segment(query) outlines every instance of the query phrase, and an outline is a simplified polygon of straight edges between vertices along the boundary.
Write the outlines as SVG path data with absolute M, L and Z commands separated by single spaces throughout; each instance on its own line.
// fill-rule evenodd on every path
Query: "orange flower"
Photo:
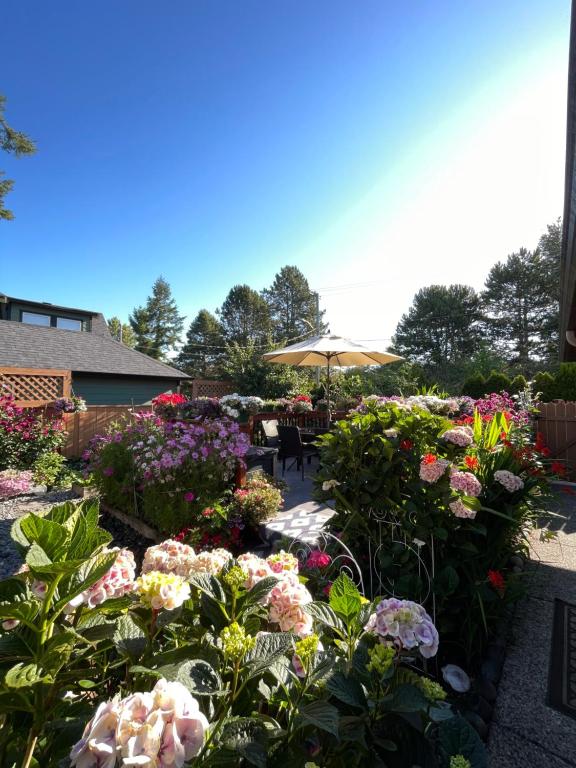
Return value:
M 476 457 L 472 456 L 465 456 L 464 461 L 468 469 L 475 470 L 479 467 L 479 461 Z

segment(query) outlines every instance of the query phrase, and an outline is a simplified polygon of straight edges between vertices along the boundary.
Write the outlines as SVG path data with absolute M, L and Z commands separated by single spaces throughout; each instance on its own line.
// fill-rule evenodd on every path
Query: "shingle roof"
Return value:
M 70 370 L 74 372 L 99 373 L 181 379 L 189 378 L 186 374 L 125 346 L 111 338 L 110 334 L 104 332 L 105 320 L 101 314 L 96 314 L 93 318 L 93 332 L 82 332 L 38 326 L 14 321 L 0 320 L 0 366 L 31 368 L 49 368 Z

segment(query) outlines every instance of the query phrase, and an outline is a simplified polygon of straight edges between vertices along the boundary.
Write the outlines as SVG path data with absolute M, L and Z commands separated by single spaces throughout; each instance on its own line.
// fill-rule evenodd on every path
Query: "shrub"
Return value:
M 231 505 L 233 510 L 239 514 L 245 524 L 257 530 L 260 524 L 271 517 L 277 512 L 283 501 L 281 492 L 277 486 L 262 473 L 249 476 L 244 486 L 234 491 Z
M 572 401 L 576 401 L 576 363 L 562 363 L 559 369 L 554 376 L 553 399 Z
M 43 519 L 30 514 L 15 524 L 12 536 L 25 553 L 29 571 L 0 583 L 1 643 L 6 650 L 0 694 L 0 765 L 120 766 L 126 760 L 140 764 L 142 740 L 131 735 L 145 731 L 146 757 L 155 764 L 209 766 L 266 765 L 302 766 L 317 754 L 323 766 L 385 764 L 393 768 L 410 765 L 448 766 L 452 756 L 461 755 L 475 768 L 486 765 L 482 745 L 474 730 L 445 700 L 446 692 L 423 672 L 423 659 L 435 656 L 439 636 L 429 614 L 419 605 L 386 598 L 367 603 L 349 578 L 341 574 L 331 588 L 329 602 L 317 602 L 298 576 L 297 561 L 281 553 L 265 560 L 249 553 L 234 561 L 226 551 L 199 554 L 170 540 L 148 551 L 143 572 L 137 579 L 131 552 L 109 549 L 110 536 L 98 526 L 97 507 L 90 502 L 75 507 L 71 504 L 54 507 Z
M 517 394 L 525 390 L 528 385 L 526 380 L 523 375 L 516 375 L 512 380 L 508 391 L 512 394 Z
M 38 457 L 33 466 L 34 476 L 35 483 L 48 486 L 54 486 L 61 474 L 66 461 L 65 457 L 57 453 L 45 453 Z
M 22 408 L 15 405 L 14 398 L 9 395 L 0 397 L 0 470 L 7 469 L 30 469 L 41 455 L 55 451 L 63 445 L 65 436 L 63 421 L 59 418 L 53 418 L 39 409 Z
M 466 379 L 462 387 L 462 394 L 476 399 L 482 397 L 488 391 L 486 388 L 486 380 L 482 374 L 474 374 Z
M 555 384 L 554 377 L 548 372 L 540 372 L 535 375 L 533 383 L 535 393 L 538 395 L 541 402 L 549 402 L 555 399 Z
M 491 393 L 510 392 L 511 382 L 509 378 L 506 374 L 500 372 L 492 371 L 486 380 L 485 385 L 485 393 Z

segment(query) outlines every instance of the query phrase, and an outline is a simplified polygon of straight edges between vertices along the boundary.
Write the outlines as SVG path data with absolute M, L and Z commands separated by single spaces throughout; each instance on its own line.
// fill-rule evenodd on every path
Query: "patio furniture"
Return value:
M 279 451 L 278 447 L 269 447 L 251 446 L 248 451 L 245 457 L 247 475 L 258 470 L 263 471 L 272 477 L 276 477 L 276 472 L 277 460 Z
M 279 445 L 278 420 L 274 419 L 267 420 L 262 420 L 261 423 L 265 438 L 266 447 L 278 447 Z
M 304 480 L 304 458 L 307 457 L 307 463 L 310 464 L 312 456 L 318 456 L 318 450 L 315 446 L 303 443 L 298 426 L 290 426 L 278 425 L 278 432 L 280 443 L 280 448 L 279 457 L 282 461 L 282 474 L 285 475 L 286 465 L 286 459 L 294 458 L 294 460 L 287 470 L 296 464 L 297 468 L 301 470 L 302 480 Z

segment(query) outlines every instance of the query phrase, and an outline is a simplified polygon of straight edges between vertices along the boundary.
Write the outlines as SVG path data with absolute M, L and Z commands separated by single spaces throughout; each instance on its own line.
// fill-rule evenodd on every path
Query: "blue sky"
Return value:
M 0 165 L 17 183 L 7 201 L 17 219 L 0 225 L 0 290 L 9 294 L 84 307 L 122 316 L 146 299 L 154 278 L 165 275 L 188 322 L 202 306 L 215 310 L 233 284 L 246 282 L 259 289 L 268 285 L 282 264 L 297 264 L 319 289 L 333 330 L 363 339 L 387 340 L 417 289 L 432 282 L 465 282 L 479 288 L 489 267 L 519 245 L 534 246 L 543 227 L 561 213 L 569 0 L 415 0 L 406 2 L 334 0 L 175 0 L 163 5 L 147 0 L 101 0 L 97 3 L 4 0 L 0 34 L 8 121 L 38 141 L 38 155 L 24 159 L 0 158 Z

